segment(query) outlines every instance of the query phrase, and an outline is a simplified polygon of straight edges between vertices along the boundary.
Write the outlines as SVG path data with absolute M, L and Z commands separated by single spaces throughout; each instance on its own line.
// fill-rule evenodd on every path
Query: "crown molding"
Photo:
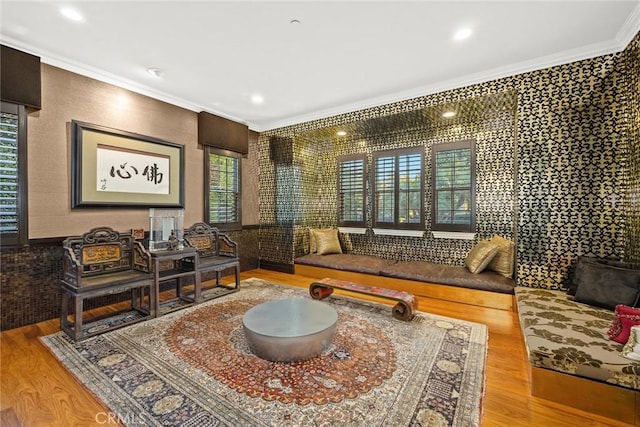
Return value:
M 254 128 L 242 118 L 213 110 L 208 106 L 199 105 L 179 97 L 174 96 L 150 87 L 87 65 L 76 62 L 42 50 L 14 39 L 10 37 L 2 36 L 0 43 L 5 45 L 40 57 L 41 62 L 62 69 L 109 84 L 180 107 L 195 112 L 206 111 L 231 120 L 248 125 L 252 129 Z
M 633 39 L 640 31 L 640 1 L 638 3 L 632 12 L 628 17 L 622 27 L 616 35 L 616 39 L 618 43 L 622 46 L 621 50 L 623 50 Z
M 404 91 L 342 105 L 337 107 L 307 114 L 287 118 L 282 120 L 262 123 L 262 131 L 271 130 L 306 122 L 334 116 L 387 104 L 483 83 L 504 78 L 587 59 L 611 54 L 624 50 L 628 43 L 623 44 L 616 40 L 612 40 L 565 51 L 557 54 L 545 56 L 499 68 L 492 69 L 485 72 L 469 75 L 462 78 L 449 80 L 435 84 L 419 87 Z
M 247 125 L 251 130 L 262 132 L 370 108 L 491 81 L 599 56 L 607 55 L 624 50 L 640 29 L 640 2 L 635 8 L 613 40 L 594 44 L 502 67 L 497 68 L 459 78 L 374 97 L 300 115 L 271 120 L 259 120 L 251 121 L 183 99 L 104 71 L 78 63 L 38 49 L 14 39 L 3 36 L 0 42 L 7 45 L 41 57 L 41 62 L 57 67 L 113 85 L 196 112 L 205 111 Z

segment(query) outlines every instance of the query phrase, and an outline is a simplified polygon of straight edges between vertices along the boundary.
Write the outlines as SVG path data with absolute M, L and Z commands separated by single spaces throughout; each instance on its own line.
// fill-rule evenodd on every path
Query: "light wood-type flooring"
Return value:
M 0 377 L 0 426 L 80 426 L 109 425 L 107 416 L 108 410 L 68 373 L 40 342 L 38 337 L 59 331 L 59 319 L 51 320 L 3 332 L 0 336 L 1 364 Z M 486 387 L 483 405 L 482 427 L 494 426 L 626 426 L 628 425 L 532 397 L 529 390 L 528 367 L 517 313 L 425 298 L 419 298 L 419 310 L 485 324 L 489 327 L 489 341 L 486 372 Z M 307 288 L 313 279 L 306 277 L 258 269 L 241 273 L 241 279 L 255 277 L 283 284 Z

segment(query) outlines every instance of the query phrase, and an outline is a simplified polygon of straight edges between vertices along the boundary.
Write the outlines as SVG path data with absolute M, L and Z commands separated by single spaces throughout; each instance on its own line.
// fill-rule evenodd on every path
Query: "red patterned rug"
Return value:
M 354 426 L 479 426 L 483 391 L 487 333 L 486 326 L 418 312 L 410 323 L 394 319 L 388 306 L 337 296 L 323 300 L 338 311 L 338 326 L 332 346 L 319 356 L 305 362 L 287 363 L 265 361 L 253 354 L 242 330 L 242 316 L 250 308 L 267 300 L 290 298 L 310 298 L 305 290 L 252 279 L 242 282 L 239 292 L 149 321 L 74 343 L 61 333 L 45 337 L 43 341 L 71 372 L 109 408 L 109 413 L 96 415 L 118 420 L 126 425 L 236 426 L 296 426 L 329 425 Z

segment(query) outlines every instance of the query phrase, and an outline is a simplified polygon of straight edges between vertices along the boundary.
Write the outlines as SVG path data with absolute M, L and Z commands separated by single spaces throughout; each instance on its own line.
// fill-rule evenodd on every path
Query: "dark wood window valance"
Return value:
M 208 113 L 203 111 L 198 114 L 198 143 L 203 145 L 232 151 L 237 153 L 248 154 L 249 131 L 248 126 L 225 118 Z
M 41 109 L 41 70 L 40 57 L 29 54 L 19 50 L 2 45 L 0 45 L 0 62 L 2 65 L 2 71 L 0 74 L 0 96 L 3 101 L 25 106 L 34 109 Z

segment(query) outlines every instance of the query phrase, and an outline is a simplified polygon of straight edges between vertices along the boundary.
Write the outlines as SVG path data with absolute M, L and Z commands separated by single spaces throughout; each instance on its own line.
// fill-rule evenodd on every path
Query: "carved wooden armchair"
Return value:
M 63 276 L 62 283 L 61 328 L 75 340 L 82 339 L 151 317 L 155 317 L 152 301 L 154 285 L 154 277 L 151 273 L 151 257 L 147 250 L 129 234 L 122 234 L 108 227 L 97 227 L 80 236 L 69 237 L 63 241 Z M 84 304 L 86 300 L 112 294 L 122 293 L 131 290 L 131 307 L 122 311 L 132 311 L 131 316 L 125 316 L 125 320 L 111 323 L 106 321 L 98 328 L 92 327 L 92 321 L 101 319 L 97 317 L 83 319 Z M 72 316 L 70 316 L 70 302 L 73 302 Z
M 240 286 L 240 264 L 238 252 L 238 245 L 216 227 L 212 227 L 205 223 L 199 222 L 185 230 L 184 237 L 185 245 L 196 248 L 199 255 L 199 264 L 197 269 L 202 284 L 202 273 L 215 272 L 215 285 L 208 287 L 203 287 L 202 292 L 215 288 L 230 289 L 234 291 L 238 290 Z M 220 283 L 221 276 L 224 271 L 232 268 L 234 269 L 235 279 L 235 286 L 231 288 Z

